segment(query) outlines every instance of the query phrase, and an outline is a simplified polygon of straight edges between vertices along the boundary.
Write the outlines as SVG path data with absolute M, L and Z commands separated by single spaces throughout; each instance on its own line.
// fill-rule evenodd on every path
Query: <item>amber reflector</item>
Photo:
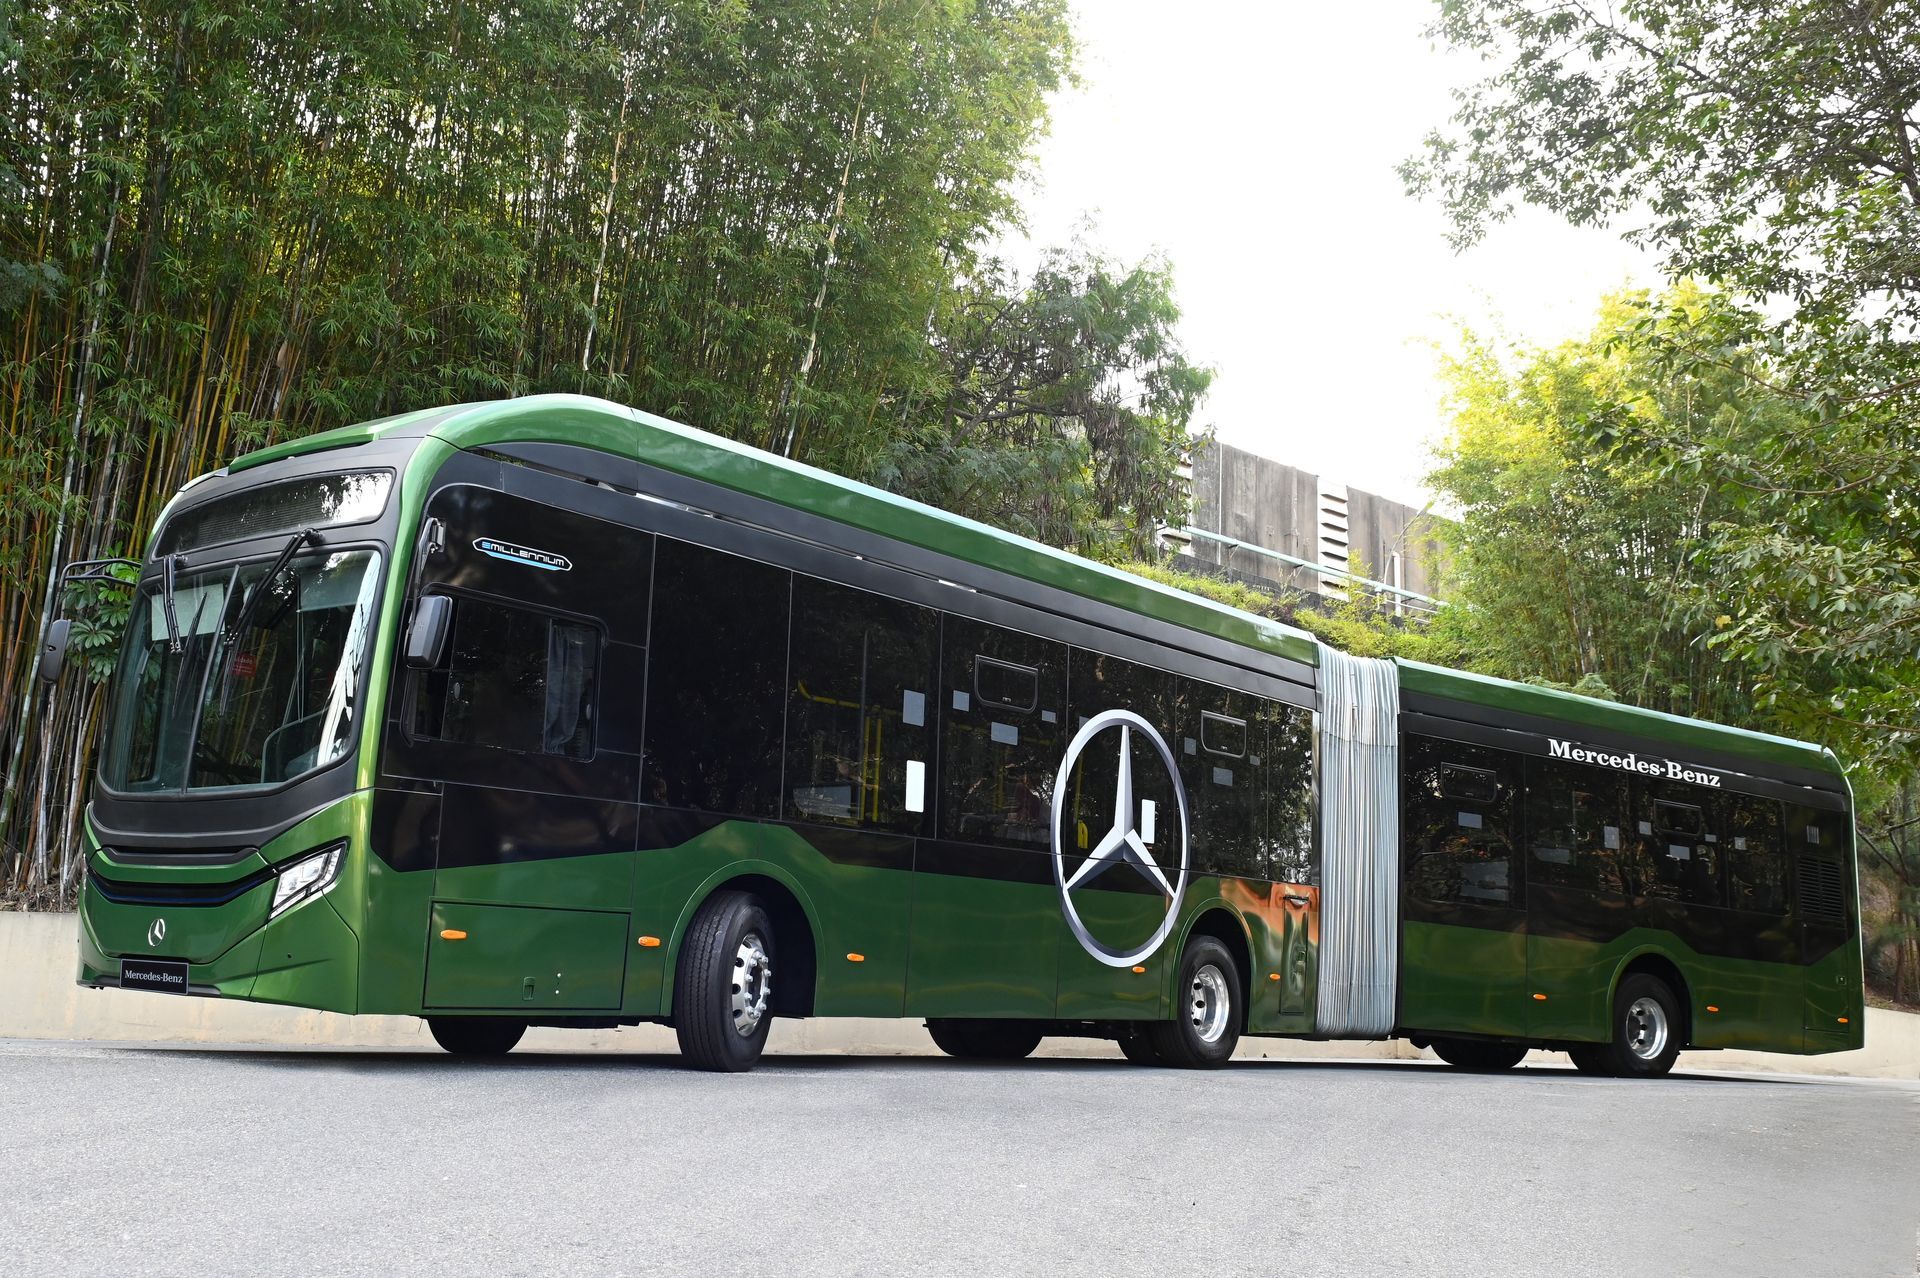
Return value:
M 848 961 L 856 963 L 864 962 L 865 955 L 851 952 L 846 955 Z
M 1543 993 L 1533 993 L 1532 998 L 1537 1001 L 1547 1001 L 1548 996 Z
M 1269 977 L 1270 981 L 1278 981 L 1282 978 L 1279 973 L 1270 973 Z
M 441 939 L 449 941 L 457 941 L 466 939 L 468 935 L 466 931 L 454 929 L 445 929 L 440 932 Z
M 1710 1013 L 1718 1013 L 1720 1010 L 1718 1006 L 1712 1005 L 1707 1005 L 1706 1010 Z
M 661 945 L 661 941 L 658 937 L 647 935 L 643 935 L 638 938 L 638 943 L 641 947 L 650 948 L 654 948 Z
M 1132 971 L 1136 974 L 1144 974 L 1147 970 L 1145 966 L 1133 966 Z

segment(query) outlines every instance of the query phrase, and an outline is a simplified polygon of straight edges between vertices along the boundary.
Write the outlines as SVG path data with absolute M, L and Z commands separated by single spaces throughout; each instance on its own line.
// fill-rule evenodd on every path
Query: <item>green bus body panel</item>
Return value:
M 560 1011 L 618 1011 L 622 1001 L 629 918 L 625 913 L 442 901 L 435 903 L 427 954 L 426 1008 L 509 1010 L 523 1015 Z
M 1606 944 L 1444 924 L 1410 922 L 1404 926 L 1401 1027 L 1411 1031 L 1455 1032 L 1544 1041 L 1591 1042 L 1605 1038 L 1618 979 L 1633 961 L 1650 956 L 1671 962 L 1684 976 L 1692 1047 L 1806 1053 L 1856 1049 L 1864 1043 L 1857 945 L 1848 945 L 1809 966 L 1704 956 L 1665 930 L 1634 928 Z M 1829 1030 L 1815 1033 L 1801 1022 L 1817 1004 L 1810 991 L 1819 985 L 1831 990 Z
M 101 849 L 89 826 L 86 832 L 89 870 L 119 884 L 227 882 L 344 838 L 351 843 L 336 884 L 322 896 L 268 919 L 275 882 L 270 878 L 231 901 L 212 906 L 109 902 L 90 877 L 80 896 L 80 983 L 119 977 L 119 955 L 186 959 L 191 988 L 217 990 L 219 995 L 351 1013 L 361 1010 L 358 989 L 362 969 L 359 941 L 352 924 L 365 898 L 364 801 L 356 794 L 299 823 L 238 864 L 221 867 L 173 867 L 122 863 Z M 167 937 L 158 947 L 148 944 L 148 928 L 157 916 L 167 919 Z M 411 945 L 417 952 L 422 941 L 416 932 Z
M 1571 728 L 1581 726 L 1606 729 L 1675 747 L 1719 750 L 1764 764 L 1802 767 L 1829 773 L 1839 780 L 1845 774 L 1831 752 L 1817 746 L 1759 732 L 1695 720 L 1556 690 L 1395 658 L 1402 691 L 1427 694 L 1489 708 L 1562 721 Z
M 1516 1035 L 1524 1033 L 1526 992 L 1524 986 L 1527 938 L 1524 932 L 1410 921 L 1403 924 L 1400 972 L 1401 1002 L 1400 1025 L 1423 1030 Z

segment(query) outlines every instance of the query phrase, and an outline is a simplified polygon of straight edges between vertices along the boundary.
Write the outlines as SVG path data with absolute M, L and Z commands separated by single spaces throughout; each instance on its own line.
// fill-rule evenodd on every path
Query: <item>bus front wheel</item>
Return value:
M 457 1056 L 480 1057 L 502 1056 L 511 1051 L 525 1033 L 527 1026 L 524 1021 L 508 1018 L 480 1016 L 435 1016 L 426 1018 L 429 1031 L 439 1046 L 447 1052 Z
M 1193 1069 L 1218 1067 L 1230 1059 L 1242 1030 L 1242 986 L 1235 958 L 1219 940 L 1207 936 L 1195 938 L 1182 954 L 1175 996 L 1175 1019 L 1149 1025 L 1150 1040 L 1161 1062 L 1175 1067 Z
M 776 940 L 769 916 L 752 893 L 724 890 L 704 902 L 687 930 L 678 961 L 674 991 L 673 1021 L 683 1058 L 694 1068 L 718 1072 L 740 1072 L 752 1068 L 762 1053 L 772 1021 L 771 1002 Z
M 1611 1037 L 1604 1050 L 1608 1072 L 1621 1077 L 1660 1077 L 1671 1071 L 1683 1043 L 1679 1001 L 1663 980 L 1642 971 L 1628 976 L 1620 983 L 1614 1001 Z
M 929 1018 L 925 1025 L 938 1048 L 944 1053 L 955 1058 L 985 1060 L 1020 1060 L 1032 1054 L 1043 1036 L 1038 1027 L 1016 1020 L 948 1018 Z

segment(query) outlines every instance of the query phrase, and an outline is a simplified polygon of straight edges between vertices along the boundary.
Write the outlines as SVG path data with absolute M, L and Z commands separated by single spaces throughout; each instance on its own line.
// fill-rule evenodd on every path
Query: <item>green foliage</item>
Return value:
M 0 765 L 0 888 L 64 878 L 101 703 L 98 686 L 119 622 L 109 597 L 81 599 L 73 649 L 88 678 L 69 679 L 49 705 L 30 678 L 52 573 L 62 561 L 140 544 L 168 493 L 240 452 L 288 437 L 424 406 L 550 390 L 596 392 L 854 476 L 873 477 L 1070 546 L 1134 543 L 1173 509 L 1174 443 L 1206 381 L 1179 358 L 1165 268 L 1118 269 L 1087 254 L 1058 259 L 1021 291 L 1014 325 L 978 325 L 967 307 L 1013 285 L 978 253 L 1017 213 L 1012 187 L 1046 121 L 1046 96 L 1073 74 L 1068 0 L 492 0 L 347 6 L 268 0 L 113 0 L 93 5 L 0 6 L 0 492 Z M 957 372 L 968 358 L 987 370 L 1015 369 L 1023 421 L 958 427 L 986 384 Z M 1055 377 L 1024 365 L 1031 340 L 1069 362 Z M 991 493 L 962 490 L 966 468 L 1001 477 Z M 1036 516 L 1025 499 L 1059 500 Z
M 1156 258 L 1128 268 L 1082 247 L 1049 253 L 1031 280 L 1018 281 L 1000 263 L 988 262 L 945 303 L 935 325 L 940 374 L 923 395 L 910 397 L 902 417 L 910 428 L 892 443 L 879 477 L 884 483 L 934 504 L 1045 541 L 1097 556 L 1148 554 L 1160 526 L 1184 521 L 1184 486 L 1179 473 L 1193 442 L 1187 429 L 1213 375 L 1188 361 L 1175 334 L 1178 317 L 1169 265 Z
M 1651 708 L 1742 725 L 1757 721 L 1748 672 L 1708 651 L 1703 640 L 1726 585 L 1700 553 L 1713 526 L 1736 506 L 1734 496 L 1594 448 L 1589 438 L 1596 422 L 1644 421 L 1679 430 L 1722 417 L 1773 420 L 1787 411 L 1728 371 L 1699 370 L 1677 375 L 1660 360 L 1657 348 L 1673 328 L 1703 323 L 1726 304 L 1716 295 L 1682 287 L 1663 300 L 1632 292 L 1607 300 L 1591 337 L 1550 350 L 1501 353 L 1468 333 L 1443 367 L 1454 422 L 1429 482 L 1459 514 L 1442 532 L 1451 550 L 1449 595 L 1456 603 L 1467 665 L 1488 673 L 1604 695 Z
M 1488 74 L 1462 95 L 1457 115 L 1402 172 L 1411 190 L 1442 201 L 1463 244 L 1475 240 L 1522 202 L 1556 210 L 1578 224 L 1623 224 L 1630 236 L 1661 254 L 1671 277 L 1713 280 L 1734 302 L 1679 321 L 1648 312 L 1633 336 L 1648 366 L 1677 381 L 1745 383 L 1719 413 L 1596 415 L 1592 438 L 1629 470 L 1665 487 L 1712 494 L 1694 544 L 1700 580 L 1722 585 L 1716 650 L 1753 671 L 1765 712 L 1889 769 L 1907 770 L 1920 750 L 1920 719 L 1910 690 L 1920 681 L 1920 504 L 1920 268 L 1920 122 L 1910 107 L 1920 93 L 1920 8 L 1912 2 L 1849 4 L 1828 0 L 1637 0 L 1601 9 L 1525 0 L 1442 0 L 1435 35 L 1484 59 Z

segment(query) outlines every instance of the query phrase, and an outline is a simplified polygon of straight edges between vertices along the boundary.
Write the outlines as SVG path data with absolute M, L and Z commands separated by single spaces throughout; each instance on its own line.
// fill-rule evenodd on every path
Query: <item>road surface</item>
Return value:
M 1914 1275 L 1920 1214 L 1920 1085 L 1696 1073 L 1650 1083 L 1592 1079 L 1550 1066 L 1479 1077 L 1423 1063 L 1251 1062 L 1200 1075 L 1087 1059 L 976 1066 L 934 1058 L 770 1056 L 749 1076 L 695 1075 L 667 1057 L 528 1052 L 481 1064 L 425 1053 L 149 1048 L 0 1040 L 0 1273 L 747 1274 L 768 1278 L 810 1274 L 1383 1274 Z

